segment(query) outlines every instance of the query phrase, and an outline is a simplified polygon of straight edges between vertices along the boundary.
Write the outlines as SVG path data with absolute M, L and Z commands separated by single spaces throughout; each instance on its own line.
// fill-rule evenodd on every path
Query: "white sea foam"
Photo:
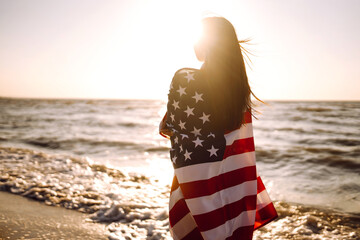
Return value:
M 150 177 L 109 168 L 102 165 L 91 164 L 85 159 L 69 158 L 59 155 L 50 155 L 23 149 L 7 148 L 0 148 L 0 189 L 21 195 L 41 201 L 48 205 L 59 206 L 91 214 L 88 218 L 95 222 L 121 222 L 121 228 L 142 229 L 134 238 L 137 239 L 146 236 L 154 236 L 155 240 L 169 237 L 168 228 L 168 219 L 167 207 L 169 192 L 169 186 L 160 184 Z M 109 227 L 112 238 L 120 234 L 114 224 Z M 120 235 L 128 234 L 130 230 Z M 144 236 L 140 234 L 143 231 Z
M 172 169 L 168 151 L 170 142 L 158 135 L 157 127 L 161 117 L 158 111 L 167 104 L 156 100 L 48 100 L 4 99 L 0 98 L 0 143 L 3 147 L 0 153 L 0 189 L 9 191 L 42 201 L 49 205 L 56 205 L 89 213 L 89 221 L 107 222 L 111 238 L 116 239 L 130 238 L 135 239 L 168 238 L 167 205 Z M 272 198 L 279 201 L 275 204 L 280 208 L 281 216 L 279 220 L 255 232 L 255 239 L 304 239 L 308 238 L 333 239 L 350 239 L 359 234 L 356 230 L 360 225 L 357 215 L 360 211 L 360 180 L 359 169 L 360 143 L 359 126 L 360 102 L 270 102 L 270 106 L 262 106 L 257 108 L 263 114 L 257 115 L 259 119 L 253 121 L 258 169 Z M 304 207 L 298 204 L 286 205 L 285 202 L 292 202 L 315 205 L 317 207 Z M 341 213 L 319 208 L 319 206 L 340 210 Z M 315 227 L 315 223 L 325 227 L 321 228 Z M 346 212 L 353 216 L 349 217 Z
M 92 163 L 85 159 L 67 157 L 60 155 L 51 155 L 26 149 L 6 148 L 0 148 L 0 190 L 8 191 L 41 201 L 48 205 L 61 206 L 67 208 L 89 213 L 88 221 L 108 223 L 108 239 L 171 239 L 169 231 L 168 213 L 167 206 L 170 186 L 159 183 L 155 178 L 135 173 L 127 172 Z M 275 204 L 280 216 L 278 220 L 255 232 L 254 239 L 310 239 L 314 238 L 329 239 L 355 239 L 359 237 L 360 216 L 341 213 L 330 210 L 295 204 L 290 204 L 283 202 L 276 202 Z

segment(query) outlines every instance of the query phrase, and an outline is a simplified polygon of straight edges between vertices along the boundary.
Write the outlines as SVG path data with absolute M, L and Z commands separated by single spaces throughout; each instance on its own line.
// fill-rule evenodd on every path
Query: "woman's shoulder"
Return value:
M 185 67 L 186 68 L 181 68 L 176 71 L 174 75 L 181 74 L 193 73 L 197 73 L 201 70 L 195 68 L 191 68 Z
M 200 78 L 201 73 L 199 69 L 191 68 L 182 68 L 178 70 L 177 70 L 174 75 L 172 83 L 183 83 L 190 84 L 191 82 L 196 80 Z
M 180 101 L 181 104 L 187 104 L 196 100 L 196 103 L 201 100 L 204 100 L 207 90 L 206 81 L 203 81 L 202 73 L 201 70 L 193 68 L 180 68 L 175 74 L 170 86 L 169 95 L 169 100 L 173 100 Z

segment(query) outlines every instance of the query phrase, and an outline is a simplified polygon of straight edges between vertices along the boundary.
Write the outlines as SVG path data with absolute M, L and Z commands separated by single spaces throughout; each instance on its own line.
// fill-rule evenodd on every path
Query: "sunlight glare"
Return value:
M 197 59 L 194 52 L 194 45 L 198 39 L 201 33 L 201 11 L 182 2 L 178 4 L 170 3 L 166 1 L 153 1 L 149 2 L 144 2 L 138 5 L 137 16 L 128 24 L 127 28 L 131 30 L 131 36 L 127 37 L 128 41 L 122 40 L 122 42 L 128 46 L 125 51 L 120 52 L 116 55 L 128 56 L 132 56 L 121 65 L 132 67 L 127 67 L 121 70 L 124 76 L 132 76 L 133 81 L 126 81 L 127 87 L 136 89 L 136 95 L 147 97 L 152 96 L 155 91 L 160 93 L 156 98 L 166 100 L 166 95 L 173 75 L 178 69 L 186 67 L 200 68 L 201 64 Z M 116 80 L 114 89 L 121 89 L 125 82 Z M 119 31 L 117 34 L 117 39 L 124 39 L 123 33 Z M 141 66 L 141 71 L 138 70 L 138 66 Z M 119 62 L 114 58 L 114 62 Z M 149 75 L 151 79 L 149 82 Z

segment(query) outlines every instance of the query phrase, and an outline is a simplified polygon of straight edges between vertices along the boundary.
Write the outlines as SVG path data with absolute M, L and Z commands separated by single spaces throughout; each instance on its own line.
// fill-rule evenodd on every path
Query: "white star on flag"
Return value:
M 187 113 L 187 117 L 191 116 L 189 115 L 194 115 L 193 110 L 195 109 L 193 108 L 189 108 L 189 106 L 187 106 L 187 110 L 183 111 L 186 113 Z
M 170 115 L 170 117 L 173 123 L 175 120 L 175 116 L 172 112 Z
M 194 78 L 194 74 L 192 73 L 187 72 L 186 74 L 188 75 L 184 77 L 187 79 L 188 83 L 192 80 L 196 80 Z
M 209 120 L 210 114 L 206 115 L 203 111 L 203 116 L 198 119 L 201 119 L 203 122 L 203 124 L 207 121 L 211 122 Z
M 211 133 L 207 136 L 210 137 L 214 137 L 215 139 L 215 135 L 212 133 Z
M 195 144 L 195 149 L 197 146 L 201 146 L 202 147 L 203 146 L 202 143 L 204 140 L 199 139 L 199 137 L 197 137 L 197 139 L 193 141 Z
M 179 102 L 174 100 L 173 104 L 172 102 L 172 105 L 176 111 L 177 108 L 179 108 Z
M 198 94 L 196 91 L 195 94 L 192 98 L 193 98 L 196 100 L 196 104 L 198 101 L 203 101 L 202 96 L 204 94 Z
M 179 125 L 181 129 L 187 129 L 185 127 L 185 123 L 187 122 L 182 122 L 181 119 Z
M 180 134 L 182 137 L 182 139 L 187 138 L 188 138 L 188 135 L 186 134 Z
M 177 135 L 174 139 L 174 143 L 178 143 L 178 138 Z
M 186 90 L 185 86 L 183 89 L 180 85 L 179 88 L 177 91 L 180 95 L 181 97 L 183 94 L 186 95 L 185 88 Z
M 174 157 L 172 159 L 173 163 L 176 163 L 177 158 L 174 154 Z
M 186 148 L 184 155 L 185 159 L 185 161 L 188 159 L 192 160 L 191 159 L 190 154 L 191 156 L 192 152 L 188 152 Z
M 210 152 L 210 157 L 213 155 L 217 156 L 217 153 L 216 153 L 219 149 L 214 148 L 213 144 L 212 147 L 213 148 L 206 150 Z
M 192 133 L 196 136 L 198 135 L 202 135 L 200 133 L 201 129 L 197 129 L 195 126 L 193 131 L 190 132 Z
M 183 152 L 183 148 L 181 144 L 180 146 L 179 144 L 180 152 Z

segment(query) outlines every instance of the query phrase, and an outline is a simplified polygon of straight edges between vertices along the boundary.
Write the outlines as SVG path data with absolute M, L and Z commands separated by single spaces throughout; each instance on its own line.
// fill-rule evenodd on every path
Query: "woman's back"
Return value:
M 222 156 L 225 144 L 222 131 L 215 131 L 212 126 L 211 121 L 213 119 L 211 105 L 209 104 L 211 96 L 201 71 L 196 69 L 184 68 L 176 72 L 172 81 L 168 98 L 168 103 L 167 107 L 168 111 L 167 120 L 168 126 L 174 132 L 171 138 L 172 146 L 171 157 L 175 167 L 180 167 L 186 165 L 192 164 L 192 160 L 203 161 L 208 161 L 208 150 L 213 146 L 220 150 L 212 155 L 213 158 Z M 185 156 L 179 153 L 187 153 Z
M 170 151 L 170 155 L 175 171 L 174 181 L 172 185 L 169 206 L 170 229 L 174 239 L 204 239 L 208 240 L 239 239 L 251 239 L 254 230 L 262 226 L 277 217 L 275 209 L 256 170 L 255 151 L 252 124 L 250 90 L 240 47 L 233 26 L 225 18 L 211 18 L 203 19 L 205 37 L 196 45 L 195 49 L 198 59 L 205 62 L 200 70 L 185 68 L 176 72 L 172 81 L 168 97 L 167 114 L 161 127 L 161 132 L 169 135 L 172 147 Z
M 276 217 L 276 212 L 260 178 L 256 172 L 255 150 L 250 112 L 244 112 L 243 117 L 243 125 L 235 130 L 227 132 L 221 131 L 215 131 L 211 124 L 213 112 L 209 103 L 211 96 L 202 72 L 195 69 L 181 69 L 175 73 L 170 89 L 165 122 L 168 129 L 171 133 L 171 146 L 170 155 L 175 171 L 175 175 L 172 187 L 169 206 L 169 216 L 171 231 L 174 239 L 251 239 L 254 229 L 260 227 Z

